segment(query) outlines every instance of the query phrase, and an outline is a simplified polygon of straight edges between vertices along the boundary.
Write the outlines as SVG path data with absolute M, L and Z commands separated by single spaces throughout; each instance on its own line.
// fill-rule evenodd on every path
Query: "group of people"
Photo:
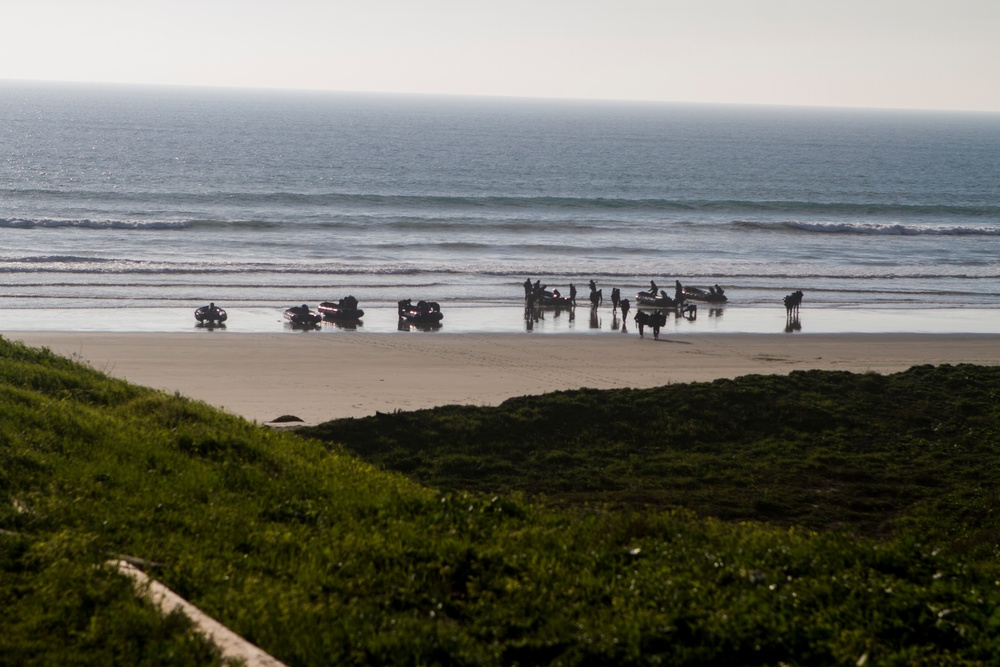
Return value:
M 524 283 L 525 302 L 527 308 L 532 308 L 538 305 L 560 305 L 575 306 L 577 291 L 575 285 L 571 283 L 569 287 L 569 297 L 564 297 L 558 289 L 553 289 L 551 292 L 547 290 L 547 285 L 542 285 L 539 279 L 532 283 L 530 279 L 526 279 Z
M 526 313 L 533 311 L 535 306 L 576 306 L 576 287 L 571 282 L 569 299 L 562 297 L 556 288 L 550 292 L 537 279 L 534 283 L 527 278 L 524 283 Z M 676 307 L 679 314 L 692 321 L 697 315 L 697 306 L 692 303 L 685 303 L 687 295 L 683 285 L 679 280 L 675 280 L 675 289 L 674 298 L 670 299 L 665 290 L 660 290 L 655 281 L 651 279 L 649 292 L 640 292 L 639 296 L 647 296 L 667 304 L 665 307 Z M 620 307 L 623 320 L 627 317 L 631 305 L 628 299 L 621 299 L 620 289 L 614 288 L 611 296 L 613 313 L 617 314 Z M 591 294 L 590 302 L 594 310 L 601 302 L 601 293 L 595 280 L 589 280 Z M 717 284 L 707 288 L 707 294 L 713 297 L 723 297 L 724 289 Z M 705 290 L 697 289 L 696 291 L 704 294 Z
M 644 294 L 652 298 L 657 298 L 662 296 L 663 300 L 669 298 L 665 290 L 660 290 L 654 280 L 650 280 L 650 290 Z M 678 280 L 675 280 L 675 288 L 674 301 L 678 303 L 682 302 L 684 299 L 684 292 L 682 283 Z
M 342 311 L 356 311 L 358 308 L 358 300 L 350 294 L 349 296 L 339 299 L 338 304 L 338 308 Z
M 664 300 L 669 298 L 665 290 L 660 290 L 654 280 L 650 280 L 650 291 L 643 293 L 653 298 L 662 297 Z M 675 280 L 675 291 L 673 299 L 676 303 L 680 304 L 684 302 L 686 298 L 685 290 L 682 284 L 679 280 Z M 715 298 L 721 298 L 724 294 L 724 289 L 717 284 L 707 288 L 708 295 Z M 696 291 L 702 291 L 696 288 Z
M 569 297 L 563 297 L 558 289 L 548 290 L 546 285 L 542 285 L 540 280 L 533 281 L 529 278 L 523 282 L 526 309 L 531 309 L 539 305 L 576 306 L 577 289 L 574 283 L 569 283 Z M 615 287 L 612 291 L 612 299 L 613 311 L 617 312 L 620 305 L 624 318 L 630 307 L 628 299 L 620 299 L 620 289 Z M 589 283 L 591 297 L 590 302 L 595 307 L 600 301 L 594 295 L 600 296 L 602 290 L 598 290 L 596 281 L 592 279 Z
M 526 303 L 534 305 L 540 304 L 545 296 L 561 298 L 561 293 L 557 288 L 548 293 L 547 286 L 541 284 L 540 280 L 536 280 L 533 284 L 529 277 L 524 283 L 524 294 Z M 654 298 L 660 296 L 667 297 L 666 291 L 659 288 L 654 280 L 650 280 L 650 288 L 648 292 L 640 292 Z M 675 287 L 674 300 L 679 303 L 684 301 L 684 288 L 680 280 L 675 280 Z M 723 296 L 725 290 L 717 284 L 709 287 L 707 291 L 712 296 Z M 577 290 L 575 284 L 569 283 L 570 295 L 567 300 L 575 306 Z M 592 294 L 598 292 L 596 280 L 589 280 L 589 286 Z M 620 295 L 620 290 L 616 287 L 613 291 L 613 305 L 616 309 L 620 300 L 614 298 L 615 293 Z

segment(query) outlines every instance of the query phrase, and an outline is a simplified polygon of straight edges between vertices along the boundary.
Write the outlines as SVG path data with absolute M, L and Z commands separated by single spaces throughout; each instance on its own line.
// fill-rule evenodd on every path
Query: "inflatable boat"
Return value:
M 336 302 L 325 301 L 320 303 L 317 309 L 323 318 L 332 321 L 355 321 L 361 319 L 364 314 L 364 310 L 359 308 L 357 299 L 352 296 L 347 296 Z
M 410 299 L 398 301 L 398 312 L 400 320 L 408 323 L 420 325 L 431 325 L 438 324 L 443 319 L 443 315 L 440 311 L 440 307 L 437 302 L 425 301 L 420 301 L 414 306 Z
M 294 327 L 314 327 L 319 325 L 323 317 L 318 313 L 310 310 L 306 303 L 300 306 L 294 306 L 289 308 L 284 311 L 284 318 Z
M 635 300 L 638 307 L 665 309 L 674 309 L 683 303 L 668 296 L 664 290 L 660 290 L 660 295 L 650 292 L 640 292 L 636 294 Z
M 723 292 L 721 288 L 713 287 L 706 289 L 695 287 L 685 286 L 682 293 L 685 299 L 687 300 L 718 304 L 726 303 L 729 299 Z
M 208 305 L 197 308 L 194 312 L 195 319 L 201 324 L 210 325 L 219 325 L 225 322 L 228 316 L 225 310 L 212 303 Z

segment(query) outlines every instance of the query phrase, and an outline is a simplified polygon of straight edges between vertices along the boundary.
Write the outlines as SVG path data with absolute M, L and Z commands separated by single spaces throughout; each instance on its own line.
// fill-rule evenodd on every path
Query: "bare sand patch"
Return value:
M 309 425 L 336 418 L 455 404 L 496 405 L 510 397 L 581 388 L 640 388 L 753 374 L 782 374 L 805 369 L 894 372 L 920 364 L 1000 364 L 1000 335 L 978 334 L 661 334 L 659 341 L 632 335 L 428 334 L 353 333 L 349 335 L 301 335 L 216 332 L 212 335 L 156 333 L 44 333 L 16 332 L 5 336 L 84 361 L 99 370 L 131 382 L 188 396 L 262 423 L 291 414 Z

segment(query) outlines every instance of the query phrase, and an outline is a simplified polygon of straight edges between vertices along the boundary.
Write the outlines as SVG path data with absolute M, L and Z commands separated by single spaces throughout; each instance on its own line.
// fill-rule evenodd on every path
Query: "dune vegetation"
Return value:
M 343 447 L 383 468 L 401 471 L 424 484 L 489 493 L 523 492 L 566 507 L 603 502 L 623 509 L 688 508 L 703 516 L 821 530 L 843 530 L 874 537 L 911 532 L 934 540 L 949 550 L 1000 561 L 1000 367 L 920 366 L 892 375 L 815 371 L 665 386 L 646 390 L 580 390 L 511 399 L 496 408 L 457 406 L 333 421 L 301 432 Z
M 453 408 L 335 422 L 302 432 L 277 432 L 193 401 L 116 380 L 75 361 L 0 338 L 0 665 L 205 665 L 221 659 L 181 616 L 159 616 L 106 562 L 123 555 L 227 626 L 290 665 L 367 664 L 525 665 L 529 664 L 966 665 L 991 663 L 1000 652 L 1000 599 L 993 537 L 995 527 L 998 369 L 969 366 L 919 368 L 894 376 L 810 373 L 626 392 L 570 392 L 511 401 L 497 408 Z

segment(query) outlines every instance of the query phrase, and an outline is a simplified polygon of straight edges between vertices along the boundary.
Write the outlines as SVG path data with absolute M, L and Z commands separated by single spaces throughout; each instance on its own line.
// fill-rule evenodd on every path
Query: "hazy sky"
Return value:
M 1000 111 L 1000 0 L 0 0 L 0 79 L 21 79 L 516 96 L 979 110 Z

